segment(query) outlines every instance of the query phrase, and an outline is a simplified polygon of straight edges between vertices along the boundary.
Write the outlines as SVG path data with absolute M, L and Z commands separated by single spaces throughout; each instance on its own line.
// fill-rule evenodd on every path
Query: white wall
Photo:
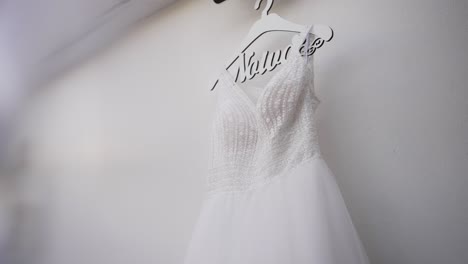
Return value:
M 230 1 L 218 6 L 207 0 L 179 1 L 156 16 L 141 22 L 132 32 L 96 56 L 66 73 L 41 91 L 25 112 L 22 138 L 28 142 L 28 154 L 23 176 L 25 197 L 20 204 L 26 213 L 16 213 L 12 221 L 16 226 L 20 256 L 24 263 L 47 264 L 66 264 L 181 263 L 200 206 L 208 152 L 208 136 L 216 92 L 209 92 L 208 82 L 232 54 L 249 27 L 260 15 L 253 8 L 253 1 Z M 301 24 L 329 24 L 335 31 L 335 38 L 316 53 L 316 90 L 322 102 L 318 112 L 320 144 L 326 160 L 337 178 L 353 219 L 373 264 L 468 264 L 468 96 L 468 5 L 465 0 L 325 1 L 277 1 L 272 11 Z

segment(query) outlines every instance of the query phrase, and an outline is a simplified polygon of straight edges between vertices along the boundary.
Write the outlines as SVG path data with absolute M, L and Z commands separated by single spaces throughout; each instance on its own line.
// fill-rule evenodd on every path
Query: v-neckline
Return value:
M 296 47 L 296 38 L 303 36 L 303 34 L 307 32 L 307 29 L 311 26 L 305 26 L 303 30 L 295 34 L 291 39 L 291 48 L 290 52 L 292 52 L 290 58 L 286 59 L 281 68 L 277 70 L 263 86 L 260 86 L 256 89 L 261 89 L 256 101 L 253 101 L 243 89 L 235 80 L 231 73 L 227 69 L 223 68 L 223 72 L 226 76 L 231 86 L 233 87 L 252 109 L 255 113 L 261 106 L 263 98 L 268 91 L 270 90 L 272 85 L 276 83 L 276 81 L 283 73 L 283 72 L 288 70 L 290 65 L 296 60 L 301 57 L 301 54 L 298 47 Z M 252 86 L 251 87 L 246 89 L 250 89 Z

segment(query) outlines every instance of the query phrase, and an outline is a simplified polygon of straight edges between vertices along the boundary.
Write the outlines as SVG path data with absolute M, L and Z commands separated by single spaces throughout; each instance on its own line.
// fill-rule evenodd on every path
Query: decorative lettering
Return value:
M 236 81 L 244 82 L 248 79 L 251 80 L 257 75 L 262 75 L 267 72 L 272 71 L 279 65 L 285 62 L 287 59 L 292 47 L 291 43 L 284 50 L 280 49 L 274 52 L 266 51 L 258 61 L 254 59 L 256 53 L 252 52 L 247 56 L 246 52 L 240 55 L 240 60 L 237 61 L 237 68 Z M 321 38 L 316 38 L 313 42 L 308 45 L 306 52 L 306 39 L 304 41 L 299 49 L 299 53 L 303 56 L 310 56 L 314 54 L 316 50 L 323 46 L 325 40 Z

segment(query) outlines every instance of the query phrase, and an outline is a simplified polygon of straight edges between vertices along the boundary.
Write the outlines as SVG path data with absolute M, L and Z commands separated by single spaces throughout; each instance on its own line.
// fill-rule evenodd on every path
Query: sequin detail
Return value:
M 254 189 L 269 182 L 277 177 L 282 177 L 297 166 L 306 161 L 321 156 L 318 141 L 314 117 L 315 112 L 320 102 L 315 93 L 314 86 L 313 55 L 307 60 L 298 52 L 299 48 L 307 34 L 303 32 L 293 37 L 291 55 L 283 66 L 277 70 L 260 94 L 256 104 L 252 101 L 226 70 L 220 74 L 219 90 L 210 138 L 209 174 L 206 179 L 207 194 L 234 192 L 241 192 Z

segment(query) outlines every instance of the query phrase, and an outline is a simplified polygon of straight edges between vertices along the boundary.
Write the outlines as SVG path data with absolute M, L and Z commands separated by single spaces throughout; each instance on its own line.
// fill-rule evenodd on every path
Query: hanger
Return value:
M 281 17 L 275 13 L 269 14 L 275 0 L 268 0 L 266 7 L 263 11 L 261 18 L 254 23 L 247 35 L 243 40 L 238 50 L 234 54 L 226 67 L 226 71 L 239 59 L 241 54 L 245 52 L 256 40 L 266 33 L 275 31 L 301 33 L 305 26 L 291 22 Z M 324 25 L 314 25 L 311 30 L 311 33 L 319 37 L 328 42 L 333 38 L 333 31 L 331 27 Z M 263 0 L 256 0 L 255 9 L 259 9 Z M 211 90 L 213 92 L 220 79 L 216 79 L 213 83 Z M 221 3 L 226 0 L 214 0 L 215 3 Z

